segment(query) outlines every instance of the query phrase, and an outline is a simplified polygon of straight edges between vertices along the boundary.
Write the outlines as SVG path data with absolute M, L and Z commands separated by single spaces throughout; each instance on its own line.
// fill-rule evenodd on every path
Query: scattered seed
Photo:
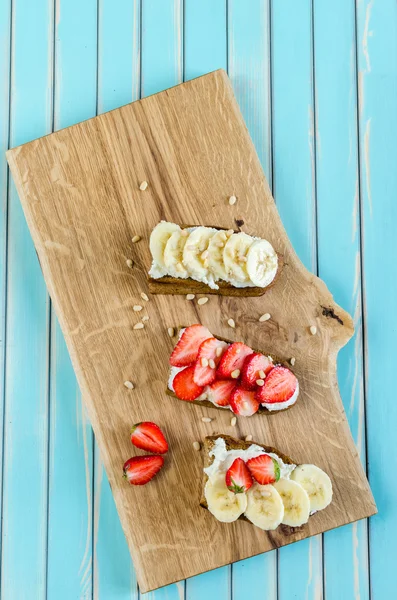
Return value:
M 189 293 L 191 294 L 187 294 L 186 296 L 186 300 L 189 300 L 190 301 L 194 299 L 195 298 L 195 294 Z
M 204 261 L 207 257 L 208 259 L 209 253 L 209 252 L 210 251 L 206 250 L 201 254 L 201 257 Z
M 140 322 L 139 322 L 133 326 L 134 331 L 135 330 L 142 329 L 144 328 L 144 323 Z
M 208 364 L 211 369 L 215 369 L 216 368 L 215 361 L 211 358 L 210 360 L 209 358 Z
M 128 259 L 127 258 L 126 263 L 129 268 L 132 268 L 134 264 L 132 260 L 130 259 Z
M 257 385 L 261 387 L 265 384 L 263 383 L 265 383 L 263 379 L 257 379 L 256 382 Z
M 198 305 L 203 305 L 207 303 L 208 301 L 208 297 L 203 297 L 198 300 Z
M 173 327 L 169 327 L 167 331 L 168 331 L 168 334 L 170 338 L 174 337 L 175 333 L 175 331 Z
M 149 298 L 146 293 L 142 292 L 141 293 L 140 295 L 141 297 L 144 301 L 149 301 Z
M 231 426 L 235 426 L 237 422 L 237 418 L 235 417 L 236 416 L 232 417 L 230 422 L 231 424 Z
M 141 191 L 145 191 L 147 189 L 148 185 L 147 181 L 142 181 L 139 187 L 139 188 Z
M 146 315 L 142 317 L 142 322 L 146 322 L 149 321 L 149 316 Z
M 219 357 L 220 357 L 223 351 L 223 348 L 222 347 L 218 347 L 216 350 L 216 356 Z
M 205 423 L 209 423 L 213 420 L 211 418 L 207 417 L 202 417 L 201 421 Z
M 264 322 L 270 319 L 271 317 L 272 316 L 268 313 L 263 314 L 259 319 L 259 322 Z
M 313 326 L 310 326 L 310 331 L 311 335 L 316 335 L 317 331 L 317 327 L 315 325 L 311 325 Z
M 229 318 L 227 322 L 228 324 L 231 328 L 235 328 L 235 321 L 231 318 Z
M 124 382 L 124 386 L 128 389 L 134 389 L 134 384 L 130 381 L 128 380 Z
M 249 434 L 245 437 L 245 441 L 252 441 L 253 437 L 251 434 Z
M 201 400 L 202 401 L 207 399 L 208 398 L 208 394 L 206 393 L 201 394 L 198 398 L 198 400 Z
M 293 357 L 290 359 L 290 363 L 293 367 L 294 366 L 296 361 L 295 357 Z
M 140 305 L 134 305 L 133 307 L 133 311 L 138 312 L 142 310 L 144 308 Z
M 138 235 L 134 235 L 136 236 L 133 236 L 131 241 L 134 243 L 136 243 L 140 241 L 141 239 L 142 238 Z
M 228 237 L 230 237 L 234 232 L 234 230 L 232 229 L 230 229 L 226 231 L 227 238 Z
M 189 236 L 189 232 L 185 229 L 184 228 L 181 232 L 181 234 L 183 237 L 187 237 Z
M 262 370 L 261 369 L 258 373 L 260 378 L 263 379 L 265 379 L 266 375 L 264 371 Z
M 203 357 L 201 359 L 201 366 L 204 367 L 204 368 L 209 366 L 209 362 L 207 358 Z
M 238 369 L 234 370 L 231 374 L 231 376 L 233 379 L 237 379 L 238 378 L 240 374 L 240 370 Z
M 197 441 L 196 440 L 193 444 L 193 448 L 195 451 L 199 451 L 201 447 L 200 443 Z
M 222 248 L 224 247 L 224 243 L 222 242 L 217 242 L 215 245 L 217 246 L 215 247 Z
M 231 196 L 230 196 L 228 201 L 231 206 L 235 204 L 237 200 L 237 198 L 233 195 Z

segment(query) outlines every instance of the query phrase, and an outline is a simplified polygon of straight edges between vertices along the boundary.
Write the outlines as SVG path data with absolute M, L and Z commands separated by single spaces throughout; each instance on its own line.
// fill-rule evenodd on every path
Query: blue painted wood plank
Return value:
M 14 185 L 11 185 L 9 200 L 9 221 L 7 311 L 6 325 L 7 347 L 5 382 L 4 484 L 2 514 L 3 523 L 2 540 L 2 599 L 44 598 L 46 589 L 48 438 L 48 404 L 49 302 L 34 248 Z M 52 55 L 53 15 L 52 4 L 47 0 L 37 0 L 34 4 L 28 0 L 13 0 L 11 128 L 11 147 L 48 133 L 52 124 Z
M 116 4 L 111 0 L 99 0 L 98 41 L 98 113 L 111 110 L 139 98 L 140 87 L 140 0 L 124 0 Z M 110 487 L 102 464 L 97 446 L 95 446 L 94 546 L 94 597 L 103 600 L 122 599 L 137 599 L 138 591 L 135 573 L 126 541 L 119 519 Z
M 274 170 L 273 174 L 274 192 L 280 214 L 293 246 L 307 268 L 316 271 L 315 174 L 314 101 L 312 63 L 312 17 L 310 0 L 288 0 L 272 4 L 271 42 L 272 62 L 272 110 Z M 280 600 L 292 598 L 321 598 L 323 585 L 322 568 L 322 536 L 317 536 L 279 550 L 278 587 Z M 288 577 L 283 576 L 287 571 Z
M 393 499 L 397 491 L 396 479 L 390 475 L 396 467 L 395 441 L 397 426 L 397 406 L 390 391 L 394 389 L 394 374 L 391 365 L 397 330 L 397 318 L 395 309 L 397 290 L 395 259 L 397 252 L 395 226 L 397 219 L 397 25 L 397 5 L 394 0 L 372 1 L 364 0 L 357 4 L 357 33 L 359 108 L 360 173 L 361 192 L 364 301 L 364 312 L 366 355 L 365 371 L 366 377 L 367 443 L 369 479 L 377 503 L 379 514 L 371 519 L 369 524 L 370 550 L 371 595 L 374 600 L 385 599 L 395 588 L 397 507 Z
M 1 393 L 0 408 L 0 503 L 2 498 L 3 466 L 3 451 L 4 395 L 4 377 L 5 343 L 6 283 L 7 224 L 8 191 L 9 173 L 5 156 L 5 152 L 8 148 L 9 142 L 9 106 L 10 86 L 11 24 L 11 0 L 2 2 L 0 6 L 0 54 L 3 58 L 0 62 L 0 202 L 1 206 L 0 213 L 0 288 L 1 292 L 0 305 L 0 386 Z M 0 519 L 0 541 L 2 524 Z
M 271 135 L 271 97 L 270 74 L 270 4 L 261 0 L 252 0 L 248 10 L 245 0 L 229 0 L 228 9 L 228 70 L 236 96 L 265 173 L 271 188 L 272 182 Z M 253 600 L 265 598 L 269 600 L 277 598 L 277 552 L 273 552 L 232 564 L 232 587 L 234 600 L 244 600 L 248 598 Z
M 72 598 L 90 599 L 92 595 L 92 431 L 83 411 L 79 390 L 65 343 L 56 317 L 52 311 L 51 344 L 49 482 L 47 599 L 68 600 Z M 54 128 L 59 129 L 94 116 L 96 107 L 97 10 L 96 1 L 88 0 L 84 3 L 59 0 L 56 6 L 55 21 L 55 65 Z
M 362 307 L 361 280 L 360 233 L 357 115 L 355 15 L 354 3 L 347 3 L 343 0 L 336 0 L 332 3 L 315 4 L 314 21 L 314 37 L 317 151 L 316 155 L 317 177 L 318 247 L 319 275 L 326 281 L 336 300 L 353 315 L 356 329 L 354 339 L 339 353 L 338 372 L 341 395 L 358 451 L 365 466 L 365 423 L 363 381 Z M 367 523 L 361 522 L 324 534 L 324 547 L 325 595 L 327 599 L 356 598 L 363 600 L 369 597 L 368 552 Z

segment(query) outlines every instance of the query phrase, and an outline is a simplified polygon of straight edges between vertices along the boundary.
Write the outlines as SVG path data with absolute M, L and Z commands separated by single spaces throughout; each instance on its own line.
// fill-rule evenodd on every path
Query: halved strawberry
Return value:
M 137 447 L 144 450 L 158 454 L 165 454 L 168 450 L 168 445 L 164 435 L 159 427 L 154 422 L 142 422 L 134 425 L 131 431 L 131 442 Z
M 221 358 L 222 354 L 228 345 L 227 343 L 217 339 L 214 337 L 205 340 L 201 343 L 195 365 L 194 380 L 196 384 L 204 386 L 212 383 L 216 377 L 216 368 Z
M 171 366 L 181 367 L 190 365 L 196 361 L 201 343 L 206 339 L 212 337 L 212 335 L 207 328 L 199 324 L 195 324 L 186 328 L 177 344 L 176 345 L 170 357 L 169 362 Z
M 266 375 L 272 370 L 274 366 L 272 361 L 265 355 L 258 353 L 254 353 L 246 357 L 242 369 L 242 376 L 241 380 L 242 384 L 246 389 L 253 390 L 257 388 L 256 381 L 259 379 L 263 379 L 260 374 L 261 370 Z
M 230 397 L 232 393 L 236 386 L 236 382 L 233 380 L 217 380 L 210 385 L 206 391 L 208 395 L 208 400 L 218 406 L 229 406 Z
M 174 391 L 177 397 L 181 400 L 192 401 L 199 397 L 203 392 L 205 386 L 200 386 L 195 383 L 193 378 L 194 374 L 194 365 L 189 366 L 177 373 L 173 381 L 173 385 Z
M 259 402 L 255 398 L 255 392 L 247 390 L 241 387 L 236 387 L 234 391 L 231 393 L 230 400 L 230 407 L 234 413 L 243 416 L 250 416 L 257 412 L 259 408 Z
M 222 379 L 232 378 L 232 373 L 237 373 L 238 370 L 240 373 L 247 356 L 253 353 L 252 349 L 240 342 L 236 342 L 231 344 L 226 350 L 222 356 L 217 369 L 217 378 Z M 239 373 L 236 378 L 239 376 Z
M 252 476 L 259 484 L 264 485 L 271 484 L 279 480 L 280 476 L 280 468 L 278 462 L 268 455 L 264 454 L 257 457 L 249 459 L 246 464 Z
M 298 381 L 295 375 L 287 368 L 279 365 L 273 368 L 267 376 L 264 384 L 256 393 L 257 400 L 261 403 L 278 403 L 287 401 L 293 396 L 298 386 Z
M 241 493 L 247 492 L 250 487 L 252 486 L 253 482 L 252 476 L 243 459 L 237 457 L 233 462 L 231 466 L 228 470 L 226 474 L 225 482 L 228 489 L 236 494 Z
M 157 455 L 151 456 L 139 456 L 128 459 L 123 467 L 124 476 L 131 485 L 143 485 L 149 482 L 157 473 L 162 467 L 164 463 L 164 457 Z

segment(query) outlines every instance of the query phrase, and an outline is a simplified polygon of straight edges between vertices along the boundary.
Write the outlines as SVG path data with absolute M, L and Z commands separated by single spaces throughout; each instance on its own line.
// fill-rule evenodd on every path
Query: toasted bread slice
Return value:
M 275 284 L 279 277 L 284 265 L 283 255 L 277 253 L 278 259 L 278 266 L 276 275 L 271 283 L 265 287 L 250 287 L 238 288 L 227 282 L 221 281 L 216 282 L 220 289 L 213 289 L 206 284 L 189 278 L 185 279 L 166 276 L 156 279 L 148 276 L 148 282 L 149 292 L 153 294 L 170 295 L 183 295 L 191 293 L 196 294 L 208 294 L 235 297 L 256 297 L 261 296 Z M 182 230 L 195 225 L 181 225 Z M 223 230 L 227 228 L 218 227 L 214 227 L 214 229 Z M 235 230 L 236 234 L 240 230 Z
M 260 405 L 258 410 L 256 414 L 265 414 L 269 416 L 283 412 L 293 408 L 298 400 L 289 407 L 278 410 L 270 411 L 265 406 Z M 274 363 L 284 366 L 291 370 L 290 366 L 287 362 L 272 354 L 264 352 L 258 349 L 252 348 L 255 353 L 259 353 L 264 354 L 271 357 Z M 206 406 L 206 407 L 224 411 L 229 410 L 228 408 L 215 406 L 213 403 L 207 400 L 195 400 L 190 402 L 190 404 L 195 404 L 201 406 Z M 179 400 L 185 402 L 184 400 L 180 400 L 173 391 L 168 388 L 168 385 L 166 389 L 166 394 Z M 217 339 L 225 342 L 229 344 L 233 344 L 233 341 L 229 339 L 216 335 L 213 336 Z M 178 326 L 178 334 L 180 330 L 185 328 L 187 326 Z

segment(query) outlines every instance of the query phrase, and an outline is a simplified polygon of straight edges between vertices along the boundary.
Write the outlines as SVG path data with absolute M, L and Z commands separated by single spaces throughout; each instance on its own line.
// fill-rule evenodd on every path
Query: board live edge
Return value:
M 42 267 L 95 432 L 134 563 L 142 592 L 284 545 L 375 514 L 376 507 L 351 436 L 339 394 L 336 377 L 336 354 L 353 334 L 352 318 L 335 304 L 324 283 L 305 269 L 293 250 L 282 225 L 258 159 L 224 71 L 220 70 L 8 151 L 7 156 Z M 239 438 L 251 433 L 255 441 L 274 446 L 298 462 L 313 462 L 332 476 L 335 498 L 328 508 L 310 518 L 308 525 L 288 535 L 286 531 L 264 532 L 243 521 L 223 525 L 199 506 L 203 460 L 191 443 L 219 431 Z M 201 322 L 217 335 L 244 342 L 287 359 L 294 355 L 302 392 L 296 407 L 280 415 L 240 418 L 236 428 L 230 425 L 231 412 L 191 405 L 166 396 L 168 358 L 174 342 L 168 337 L 167 327 Z M 148 292 L 147 273 L 150 263 L 148 241 L 151 229 L 161 219 L 182 223 L 198 223 L 235 229 L 237 220 L 243 220 L 242 230 L 268 239 L 286 261 L 278 283 L 261 298 L 231 298 L 214 296 L 202 307 L 180 296 L 150 296 L 149 302 L 142 301 L 140 292 Z M 164 470 L 145 487 L 131 487 L 121 478 L 124 460 L 142 452 L 133 448 L 128 437 L 132 423 L 152 419 L 164 429 L 170 445 Z M 151 318 L 142 330 L 132 329 L 145 313 Z M 258 317 L 268 311 L 272 320 L 258 324 Z M 229 207 L 227 198 L 234 193 L 239 201 Z M 131 310 L 134 304 L 145 304 L 141 314 Z M 136 389 L 128 390 L 122 383 L 132 379 Z M 233 316 L 237 329 L 228 328 L 227 319 Z M 145 192 L 138 187 L 144 179 L 150 184 Z M 310 335 L 309 326 L 317 325 L 318 335 Z M 130 241 L 135 234 L 143 237 L 137 244 Z M 211 423 L 202 423 L 201 416 L 211 416 Z M 132 269 L 125 264 L 128 259 L 135 261 Z

